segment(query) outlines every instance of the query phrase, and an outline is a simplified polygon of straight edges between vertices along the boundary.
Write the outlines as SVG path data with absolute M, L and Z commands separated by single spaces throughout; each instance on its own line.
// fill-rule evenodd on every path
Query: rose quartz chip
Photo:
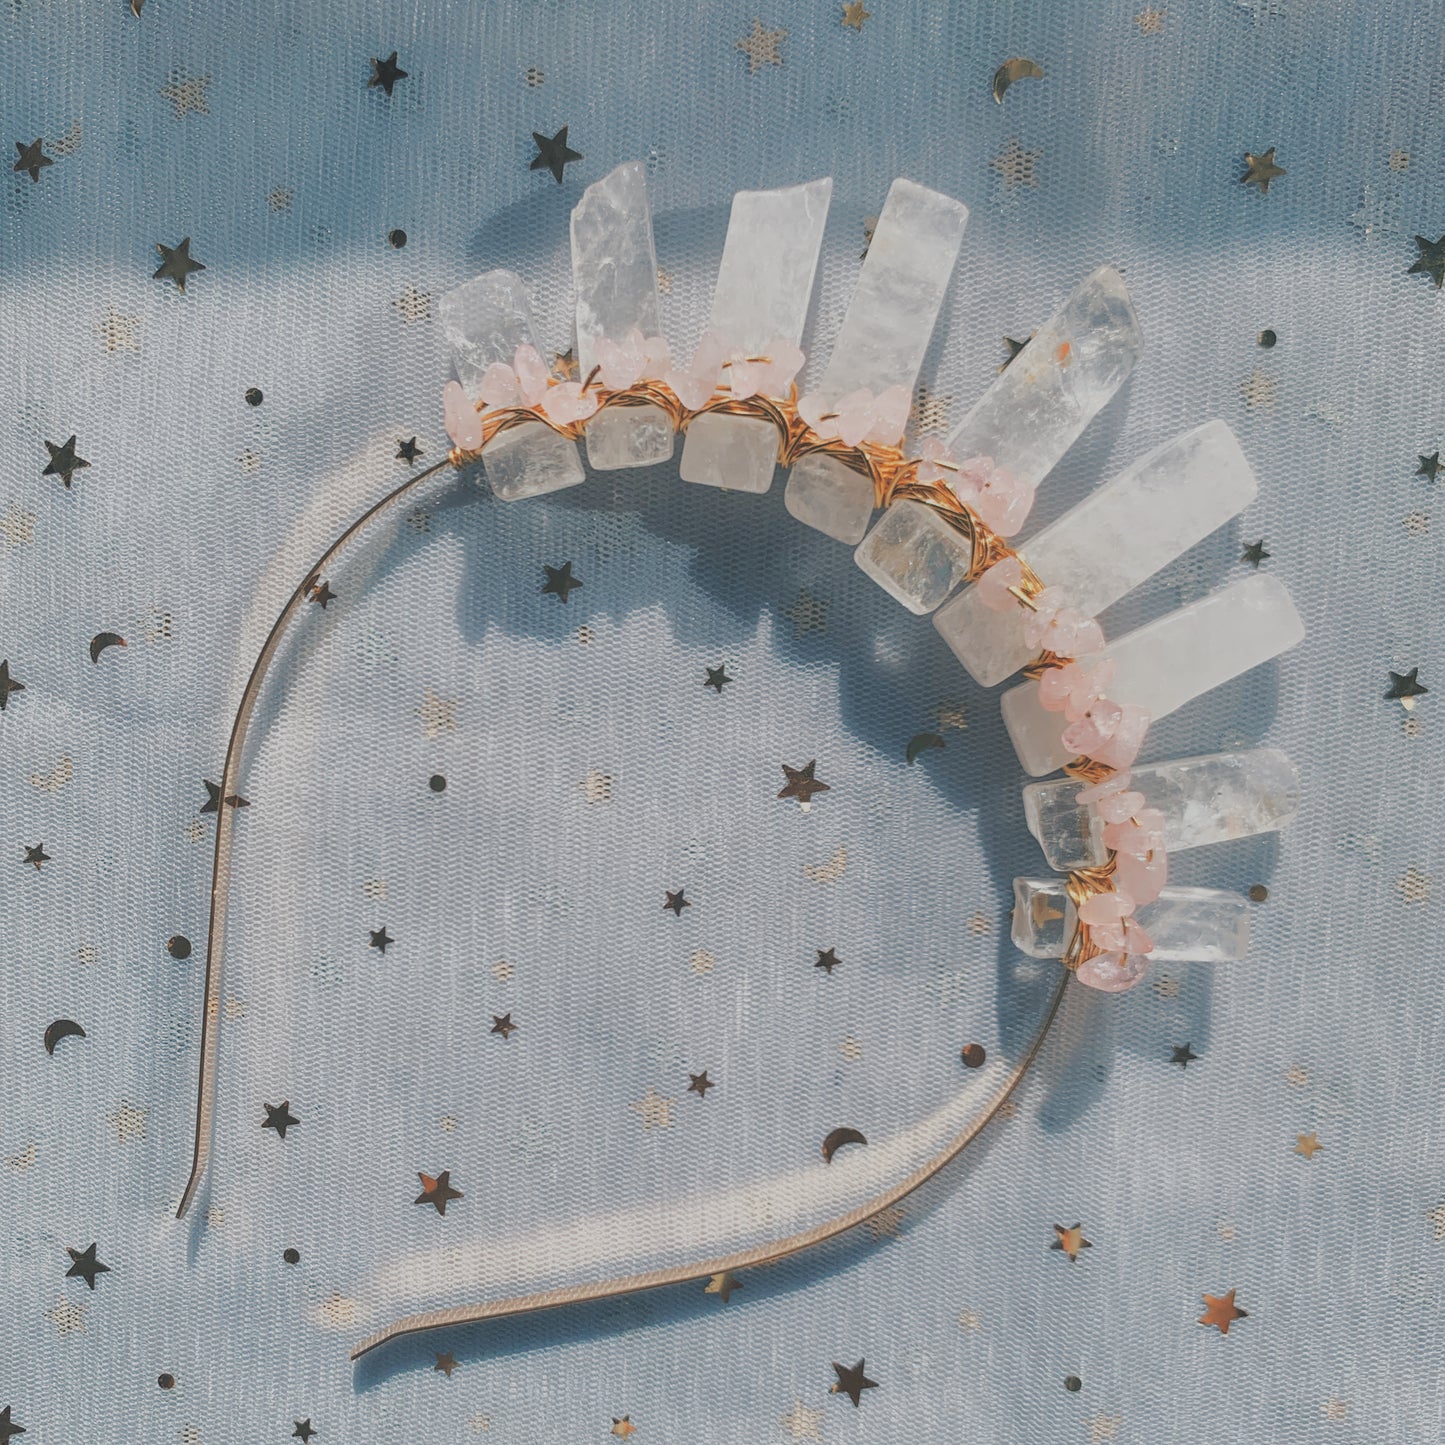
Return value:
M 717 387 L 719 369 L 727 356 L 727 348 L 720 333 L 708 329 L 701 338 L 687 369 L 674 367 L 664 372 L 663 380 L 689 410 L 698 410 L 711 398 Z
M 1104 829 L 1104 844 L 1120 853 L 1139 858 L 1146 858 L 1152 853 L 1162 849 L 1165 820 L 1162 811 L 1156 808 L 1145 807 L 1125 820 L 1112 822 Z
M 1103 697 L 1113 674 L 1113 665 L 1106 661 L 1091 666 L 1076 661 L 1046 670 L 1039 679 L 1039 702 L 1048 711 L 1062 711 L 1070 722 L 1078 721 L 1096 701 Z
M 1168 864 L 1167 856 L 1161 849 L 1144 858 L 1125 853 L 1118 854 L 1115 864 L 1114 881 L 1117 890 L 1127 894 L 1139 908 L 1155 901 L 1167 884 Z
M 1033 488 L 994 464 L 993 459 L 985 456 L 971 458 L 962 463 L 949 482 L 953 490 L 991 530 L 1001 536 L 1013 536 L 1026 518 L 1033 502 Z
M 444 418 L 445 428 L 454 445 L 465 451 L 477 450 L 482 444 L 482 420 L 460 384 L 454 380 L 447 383 L 443 389 Z
M 1121 706 L 1107 699 L 1097 699 L 1084 714 L 1063 732 L 1062 741 L 1072 752 L 1082 756 L 1093 757 L 1096 750 L 1104 745 L 1117 729 L 1122 713 Z
M 982 574 L 977 583 L 979 599 L 992 610 L 1005 611 L 1021 605 L 1010 589 L 1021 586 L 1023 578 L 1021 563 L 1017 557 L 1010 556 L 1001 560 Z
M 942 441 L 933 435 L 924 437 L 921 445 L 916 473 L 917 480 L 924 483 L 949 482 L 955 474 L 958 462 Z
M 597 411 L 598 403 L 596 392 L 584 391 L 579 382 L 566 382 L 547 389 L 538 407 L 558 426 L 590 417 Z
M 1132 703 L 1121 704 L 1120 718 L 1110 737 L 1101 749 L 1090 755 L 1098 761 L 1112 767 L 1127 767 L 1133 763 L 1142 745 L 1150 724 L 1150 715 Z
M 1081 964 L 1076 972 L 1076 977 L 1085 986 L 1101 991 L 1114 993 L 1126 991 L 1136 986 L 1147 973 L 1150 961 L 1148 957 L 1111 952 L 1099 954 Z

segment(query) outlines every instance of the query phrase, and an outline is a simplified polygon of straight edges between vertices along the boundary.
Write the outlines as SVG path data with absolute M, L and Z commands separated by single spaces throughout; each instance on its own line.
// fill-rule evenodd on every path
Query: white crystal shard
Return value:
M 1254 474 L 1229 426 L 1216 419 L 1164 443 L 1098 489 L 1017 550 L 1045 585 L 1061 587 L 1071 608 L 1093 618 L 1246 507 L 1257 492 Z M 1002 681 L 1026 663 L 1035 652 L 1023 642 L 1023 608 L 995 611 L 984 604 L 973 586 L 952 599 L 934 615 L 934 625 L 974 679 L 986 687 Z
M 576 311 L 577 355 L 581 380 L 587 377 L 597 362 L 596 343 L 604 338 L 620 344 L 634 327 L 646 338 L 660 334 L 655 245 L 643 163 L 627 162 L 587 188 L 571 215 L 571 242 Z M 586 433 L 588 461 L 597 470 L 654 465 L 672 458 L 675 434 L 665 412 L 654 406 L 608 408 L 590 421 Z
M 1246 957 L 1249 938 L 1248 900 L 1241 894 L 1205 888 L 1166 887 L 1155 901 L 1139 908 L 1135 917 L 1156 945 L 1149 957 L 1156 962 L 1232 962 Z M 1012 940 L 1017 948 L 1034 958 L 1062 958 L 1073 933 L 1076 915 L 1060 878 L 1015 878 Z
M 481 379 L 487 367 L 496 361 L 511 365 L 516 348 L 524 343 L 535 345 L 528 296 L 520 276 L 505 270 L 492 270 L 441 296 L 438 309 L 458 380 L 472 401 L 478 399 Z M 510 500 L 549 492 L 580 483 L 586 476 L 575 444 L 539 422 L 512 427 L 493 438 L 484 451 L 483 462 L 492 491 L 501 499 Z
M 1131 788 L 1145 795 L 1145 806 L 1158 809 L 1164 816 L 1163 839 L 1165 851 L 1171 855 L 1188 849 L 1284 829 L 1297 814 L 1301 795 L 1298 771 L 1288 756 L 1279 750 L 1266 748 L 1172 760 L 1133 768 Z M 1023 794 L 1027 826 L 1042 848 L 1050 867 L 1063 873 L 1104 863 L 1108 853 L 1102 838 L 1102 824 L 1093 810 L 1075 801 L 1083 784 L 1075 778 L 1025 784 Z
M 833 185 L 830 177 L 802 185 L 768 191 L 739 191 L 735 196 L 714 294 L 710 327 L 754 356 L 775 337 L 799 343 L 806 318 Z M 754 493 L 766 492 L 771 485 L 778 446 L 777 430 L 768 421 L 706 414 L 688 426 L 679 472 L 688 481 Z
M 1029 486 L 1037 486 L 1130 373 L 1142 349 L 1142 339 L 1129 295 L 1119 274 L 1105 265 L 1087 277 L 993 383 L 946 440 L 948 449 L 958 461 L 985 456 Z M 855 560 L 876 582 L 916 614 L 932 612 L 967 572 L 969 543 L 919 505 L 894 505 L 856 550 Z M 955 564 L 943 567 L 934 555 L 942 548 L 955 553 Z M 875 541 L 883 525 L 902 509 L 886 536 Z M 912 562 L 914 549 L 930 555 L 922 566 Z
M 966 206 L 949 197 L 901 178 L 894 180 L 879 216 L 853 296 L 817 392 L 829 405 L 860 388 L 876 396 L 891 387 L 913 390 L 956 260 L 968 214 Z M 784 503 L 793 516 L 839 541 L 855 545 L 863 537 L 874 506 L 872 480 L 823 455 L 805 457 L 789 472 Z
M 1157 721 L 1187 702 L 1291 648 L 1304 637 L 1304 626 L 1285 586 L 1271 575 L 1251 575 L 1142 627 L 1108 645 L 1098 656 L 1114 660 L 1115 672 L 1107 694 L 1114 702 L 1136 704 Z M 1033 777 L 1048 774 L 1075 757 L 1062 743 L 1061 734 L 1068 725 L 1062 714 L 1044 710 L 1038 700 L 1038 682 L 1030 681 L 1010 689 L 1000 700 L 1004 721 L 1024 769 Z

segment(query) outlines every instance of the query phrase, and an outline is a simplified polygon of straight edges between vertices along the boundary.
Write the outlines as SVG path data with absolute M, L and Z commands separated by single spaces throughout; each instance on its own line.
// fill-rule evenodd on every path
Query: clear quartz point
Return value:
M 1299 772 L 1287 755 L 1277 749 L 1265 748 L 1171 760 L 1132 769 L 1130 788 L 1143 794 L 1145 805 L 1163 813 L 1163 846 L 1168 854 L 1285 828 L 1295 818 L 1301 799 Z M 1102 840 L 1102 825 L 1093 810 L 1075 800 L 1084 783 L 1071 778 L 1026 784 L 1022 790 L 1027 826 L 1042 848 L 1050 867 L 1062 873 L 1103 864 L 1109 853 Z
M 1068 607 L 1093 618 L 1245 508 L 1257 493 L 1257 480 L 1233 433 L 1222 420 L 1213 420 L 1167 441 L 1088 496 L 1017 550 L 1046 586 L 1057 586 L 1066 594 Z M 1034 655 L 1023 639 L 1024 608 L 996 611 L 982 601 L 976 587 L 967 588 L 934 614 L 934 625 L 977 683 L 992 687 L 1014 673 Z
M 860 389 L 876 395 L 896 386 L 911 394 L 954 268 L 968 214 L 966 207 L 952 198 L 900 177 L 893 182 L 873 233 L 851 301 L 817 392 L 829 405 Z M 873 481 L 825 455 L 803 457 L 789 472 L 784 501 L 792 516 L 840 541 L 855 545 L 864 535 L 874 507 Z
M 958 462 L 985 456 L 1026 486 L 1036 487 L 1126 378 L 1141 353 L 1142 339 L 1127 288 L 1116 271 L 1105 265 L 1087 277 L 993 383 L 947 439 L 947 449 Z M 921 615 L 935 610 L 967 573 L 970 557 L 969 541 L 924 506 L 904 502 L 892 506 L 855 551 L 855 560 L 869 576 L 910 610 Z M 952 553 L 952 562 L 944 564 L 942 552 Z
M 802 185 L 767 191 L 740 191 L 735 194 L 714 294 L 710 326 L 732 345 L 756 356 L 774 339 L 800 342 L 808 310 L 833 185 L 830 177 Z M 679 470 L 683 480 L 753 493 L 766 492 L 772 484 L 779 438 L 771 421 L 709 413 L 693 420 L 687 430 Z
M 473 402 L 479 398 L 481 380 L 488 366 L 497 361 L 511 366 L 516 348 L 525 343 L 535 346 L 527 291 L 520 277 L 509 271 L 493 269 L 441 296 L 438 310 L 458 381 Z M 510 500 L 542 494 L 581 483 L 586 478 L 576 445 L 541 422 L 527 423 L 507 429 L 493 438 L 483 452 L 483 464 L 492 490 L 499 499 Z
M 587 188 L 571 215 L 571 237 L 579 378 L 585 380 L 598 362 L 597 341 L 605 339 L 620 345 L 634 328 L 646 339 L 660 334 L 657 268 L 652 222 L 643 162 L 627 162 Z M 607 407 L 589 422 L 586 434 L 588 462 L 596 471 L 655 465 L 671 459 L 675 436 L 668 415 L 656 406 Z
M 1241 579 L 1124 636 L 1096 655 L 1114 661 L 1115 671 L 1107 693 L 1112 702 L 1139 706 L 1154 720 L 1296 645 L 1304 636 L 1304 625 L 1284 584 L 1272 576 L 1261 574 Z M 1062 713 L 1048 712 L 1039 702 L 1036 680 L 1010 688 L 1000 699 L 1004 722 L 1025 771 L 1038 778 L 1056 770 L 1076 756 L 1060 740 L 1068 724 Z
M 1249 939 L 1249 903 L 1242 894 L 1206 888 L 1166 887 L 1154 902 L 1140 907 L 1134 916 L 1156 945 L 1148 957 L 1154 962 L 1232 962 L 1245 958 Z M 1015 878 L 1012 941 L 1023 953 L 1036 958 L 1061 958 L 1073 933 L 1076 915 L 1060 878 Z

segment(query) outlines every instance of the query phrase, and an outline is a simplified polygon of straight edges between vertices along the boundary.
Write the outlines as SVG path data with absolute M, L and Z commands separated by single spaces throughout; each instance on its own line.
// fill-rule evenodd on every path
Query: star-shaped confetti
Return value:
M 435 1363 L 433 1367 L 433 1372 L 443 1372 L 449 1380 L 453 1373 L 458 1367 L 458 1363 L 452 1353 L 448 1352 L 435 1353 Z
M 830 946 L 827 950 L 820 949 L 816 950 L 816 958 L 814 967 L 822 969 L 830 975 L 835 967 L 839 966 L 841 960 L 837 957 L 835 948 Z
M 107 1121 L 116 1130 L 118 1142 L 123 1143 L 146 1139 L 146 1113 L 143 1108 L 122 1102 L 118 1108 L 107 1115 Z
M 878 1388 L 878 1383 L 868 1378 L 864 1372 L 865 1361 L 861 1358 L 853 1367 L 844 1367 L 835 1362 L 831 1365 L 837 1377 L 830 1387 L 830 1393 L 847 1395 L 855 1407 L 860 1406 L 862 1391 Z
M 555 135 L 549 138 L 537 132 L 531 133 L 538 152 L 530 162 L 529 170 L 545 169 L 550 171 L 559 185 L 564 181 L 565 165 L 584 159 L 583 155 L 569 147 L 567 140 L 569 127 L 564 124 Z
M 62 1336 L 85 1331 L 85 1312 L 90 1306 L 61 1298 L 45 1315 L 56 1327 L 58 1334 Z
M 12 1418 L 12 1406 L 6 1405 L 0 1412 L 0 1445 L 7 1445 L 13 1436 L 26 1433 L 25 1428 Z
M 1170 1062 L 1187 1069 L 1188 1063 L 1195 1061 L 1200 1057 L 1192 1051 L 1191 1043 L 1187 1042 L 1181 1045 L 1171 1047 L 1171 1057 Z
M 423 701 L 415 708 L 415 715 L 422 719 L 425 737 L 432 738 L 445 731 L 455 731 L 458 725 L 456 713 L 457 699 L 444 699 L 428 685 L 424 690 Z
M 418 1176 L 422 1184 L 422 1191 L 413 1202 L 418 1205 L 433 1205 L 440 1216 L 445 1216 L 448 1203 L 465 1197 L 463 1193 L 450 1185 L 450 1170 L 445 1170 L 434 1176 L 419 1171 Z
M 701 1098 L 705 1098 L 707 1090 L 717 1086 L 711 1081 L 706 1070 L 699 1074 L 689 1074 L 689 1080 L 688 1091 L 696 1093 Z
M 106 315 L 96 326 L 107 355 L 124 349 L 137 354 L 140 350 L 137 338 L 139 318 L 124 315 L 111 305 Z
M 300 1120 L 289 1111 L 289 1100 L 283 1100 L 279 1105 L 273 1106 L 268 1103 L 263 1105 L 266 1116 L 261 1128 L 275 1130 L 280 1139 L 285 1140 L 289 1128 L 298 1124 Z
M 1414 238 L 1418 253 L 1417 259 L 1408 269 L 1406 274 L 1424 274 L 1430 276 L 1437 290 L 1445 283 L 1445 234 L 1433 243 L 1417 234 Z
M 1442 467 L 1439 449 L 1429 455 L 1418 454 L 1418 466 L 1414 475 L 1423 476 L 1433 483 Z
M 630 1108 L 641 1116 L 645 1131 L 650 1131 L 655 1128 L 670 1128 L 672 1124 L 671 1112 L 674 1102 L 671 1098 L 659 1095 L 653 1087 L 649 1086 L 643 1098 L 628 1104 Z
M 548 579 L 540 589 L 542 594 L 552 594 L 558 596 L 562 604 L 568 602 L 571 591 L 585 584 L 572 574 L 573 563 L 569 559 L 559 569 L 543 564 L 543 569 Z
M 824 1411 L 807 1407 L 799 1400 L 795 1400 L 792 1410 L 780 1417 L 780 1424 L 793 1440 L 804 1440 L 823 1441 L 824 1437 L 821 1428 L 825 1415 Z
M 1297 1134 L 1293 1153 L 1301 1156 L 1308 1160 L 1312 1160 L 1316 1153 L 1320 1152 L 1324 1147 L 1318 1140 L 1315 1132 L 1305 1134 Z
M 416 437 L 413 436 L 407 439 L 398 439 L 398 449 L 395 455 L 396 459 L 405 461 L 408 465 L 412 465 L 424 453 Z
M 312 1425 L 309 1417 L 304 1420 L 298 1421 L 293 1421 L 294 1428 L 292 1438 L 300 1439 L 304 1442 L 309 1442 L 311 1438 L 319 1433 Z
M 206 269 L 204 264 L 190 256 L 190 237 L 185 237 L 173 248 L 161 243 L 155 244 L 162 257 L 162 263 L 153 274 L 153 279 L 169 279 L 174 281 L 179 291 L 185 293 L 187 276 Z
M 401 296 L 392 300 L 390 304 L 400 314 L 403 324 L 411 324 L 431 319 L 431 294 L 419 292 L 411 282 L 404 286 Z
M 815 778 L 816 760 L 811 760 L 800 769 L 795 769 L 785 764 L 781 765 L 787 780 L 785 786 L 775 795 L 779 798 L 797 798 L 801 804 L 808 804 L 816 793 L 829 790 L 831 786 Z
M 998 172 L 1006 188 L 1011 190 L 1019 186 L 1037 187 L 1035 168 L 1042 152 L 1026 150 L 1016 138 L 1011 138 L 1002 152 L 990 161 L 990 166 Z
M 1265 548 L 1263 538 L 1255 542 L 1246 545 L 1242 550 L 1241 561 L 1249 563 L 1257 569 L 1263 561 L 1268 559 L 1271 555 Z
M 25 845 L 23 863 L 34 866 L 37 872 L 41 869 L 42 864 L 51 860 L 51 856 L 44 852 L 44 844 L 42 842 L 33 846 Z
M 1258 156 L 1250 151 L 1245 154 L 1246 173 L 1241 177 L 1241 182 L 1247 185 L 1256 185 L 1262 194 L 1267 194 L 1271 182 L 1287 174 L 1286 170 L 1275 163 L 1276 147 L 1272 147 Z
M 1237 1307 L 1234 1302 L 1236 1293 L 1234 1288 L 1218 1298 L 1205 1292 L 1202 1296 L 1206 1307 L 1205 1312 L 1198 1320 L 1201 1325 L 1217 1327 L 1222 1335 L 1227 1335 L 1231 1326 L 1236 1320 L 1249 1317 L 1247 1312 Z
M 1133 22 L 1138 28 L 1141 35 L 1153 35 L 1161 32 L 1166 13 L 1165 9 L 1156 9 L 1152 7 L 1147 8 L 1135 16 Z
M 872 18 L 871 12 L 867 11 L 861 0 L 848 0 L 843 6 L 842 26 L 853 28 L 861 32 L 866 21 Z
M 1383 697 L 1387 700 L 1399 701 L 1408 708 L 1413 706 L 1414 699 L 1427 694 L 1429 690 L 1418 681 L 1419 667 L 1410 668 L 1409 673 L 1399 673 L 1389 670 L 1390 685 Z
M 207 792 L 207 800 L 199 809 L 200 814 L 219 813 L 221 804 L 221 785 L 208 779 L 202 779 Z M 225 798 L 226 805 L 235 808 L 250 807 L 249 801 L 241 795 L 233 793 Z
M 0 712 L 7 710 L 10 694 L 25 690 L 25 685 L 11 675 L 9 667 L 8 659 L 0 659 Z
M 726 673 L 725 663 L 716 668 L 706 667 L 706 679 L 704 683 L 704 687 L 711 687 L 720 695 L 725 685 L 735 680 Z
M 504 1041 L 510 1038 L 511 1034 L 520 1027 L 512 1020 L 511 1012 L 499 1016 L 493 1015 L 493 1022 L 489 1032 L 501 1035 Z
M 89 461 L 78 456 L 76 451 L 77 435 L 73 433 L 66 442 L 58 446 L 45 439 L 44 444 L 49 454 L 49 460 L 42 471 L 41 476 L 53 475 L 59 476 L 66 488 L 70 490 L 74 472 L 87 468 L 91 465 Z
M 372 71 L 367 83 L 368 88 L 382 88 L 388 97 L 392 95 L 394 86 L 401 80 L 407 78 L 409 73 L 398 65 L 398 51 L 393 51 L 386 59 L 371 58 Z
M 97 1259 L 97 1244 L 93 1243 L 82 1251 L 67 1247 L 67 1252 L 72 1262 L 65 1274 L 66 1278 L 81 1278 L 93 1292 L 96 1278 L 99 1274 L 110 1272 L 110 1267 Z
M 189 113 L 210 114 L 206 89 L 211 79 L 206 76 L 190 78 L 176 76 L 160 90 L 160 95 L 172 104 L 176 119 L 181 119 Z
M 610 1434 L 618 1438 L 627 1439 L 637 1432 L 637 1428 L 630 1420 L 630 1415 L 625 1415 L 621 1417 L 613 1417 Z
M 725 1303 L 730 1300 L 730 1296 L 733 1291 L 743 1288 L 742 1282 L 730 1271 L 725 1270 L 711 1275 L 704 1287 L 704 1293 L 718 1295 Z
M 310 601 L 320 605 L 324 611 L 330 600 L 334 599 L 337 595 L 330 586 L 328 581 L 323 580 L 318 583 L 313 583 L 310 592 Z
M 683 908 L 692 906 L 689 900 L 684 899 L 685 889 L 680 889 L 676 891 L 665 890 L 666 898 L 662 909 L 671 911 L 680 918 Z
M 749 74 L 756 73 L 764 64 L 783 65 L 783 58 L 780 50 L 781 42 L 789 35 L 786 29 L 769 30 L 764 27 L 760 19 L 754 18 L 752 33 L 738 41 L 735 48 L 747 54 Z
M 379 930 L 369 930 L 370 941 L 369 947 L 379 950 L 384 956 L 386 949 L 397 940 L 388 935 L 387 929 L 385 925 Z
M 38 182 L 41 170 L 54 164 L 53 159 L 43 154 L 42 148 L 43 142 L 41 138 L 37 138 L 28 145 L 19 141 L 14 142 L 19 157 L 12 167 L 15 173 L 28 172 L 33 182 Z
M 1064 1253 L 1071 1263 L 1077 1260 L 1081 1251 L 1092 1247 L 1092 1243 L 1083 1236 L 1081 1225 L 1077 1223 L 1067 1228 L 1056 1224 L 1052 1227 L 1057 1237 L 1050 1248 Z
M 1007 368 L 1027 344 L 1028 338 L 1022 341 L 1005 335 L 1002 340 L 1007 354 L 997 369 L 1000 373 Z

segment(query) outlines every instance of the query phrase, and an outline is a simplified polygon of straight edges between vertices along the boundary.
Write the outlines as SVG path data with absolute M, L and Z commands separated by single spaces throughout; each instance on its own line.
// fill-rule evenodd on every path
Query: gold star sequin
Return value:
M 161 89 L 160 95 L 172 103 L 177 120 L 183 118 L 189 113 L 210 114 L 206 89 L 210 82 L 209 77 L 184 78 L 177 76 Z
M 1413 511 L 1404 517 L 1404 526 L 1409 534 L 1417 537 L 1427 535 L 1430 528 L 1430 517 L 1428 513 Z
M 122 1143 L 146 1139 L 146 1118 L 145 1109 L 122 1102 L 118 1108 L 106 1116 L 108 1121 L 116 1130 L 118 1141 Z
M 1321 1415 L 1328 1421 L 1336 1422 L 1345 1420 L 1349 1413 L 1349 1406 L 1347 1402 L 1338 1399 L 1330 1398 L 1321 1403 Z
M 1287 1084 L 1293 1087 L 1301 1087 L 1308 1083 L 1310 1076 L 1308 1071 L 1304 1066 L 1296 1064 L 1287 1071 L 1285 1076 Z
M 240 453 L 237 459 L 243 474 L 251 474 L 260 469 L 263 460 L 260 454 L 248 447 Z
M 840 1042 L 838 1048 L 840 1054 L 848 1061 L 855 1062 L 862 1057 L 862 1045 L 849 1034 Z
M 1198 1320 L 1199 1324 L 1218 1328 L 1222 1335 L 1227 1335 L 1232 1324 L 1237 1320 L 1248 1317 L 1247 1312 L 1237 1307 L 1234 1302 L 1236 1290 L 1231 1288 L 1225 1295 L 1216 1297 L 1206 1293 L 1202 1295 L 1206 1308 L 1204 1314 Z
M 111 305 L 106 315 L 96 326 L 107 354 L 112 354 L 118 350 L 140 351 L 137 336 L 140 318 L 124 315 Z
M 1272 409 L 1275 403 L 1276 391 L 1276 383 L 1273 377 L 1256 368 L 1249 377 L 1238 385 L 1241 396 L 1249 410 Z
M 783 65 L 780 49 L 781 42 L 789 35 L 787 29 L 769 30 L 764 27 L 760 19 L 754 18 L 752 33 L 737 42 L 736 48 L 747 55 L 749 74 L 756 73 L 764 64 Z
M 613 1417 L 610 1434 L 619 1438 L 627 1439 L 637 1432 L 637 1427 L 631 1423 L 629 1414 L 619 1418 Z
M 85 1313 L 89 1305 L 61 1298 L 46 1313 L 46 1318 L 55 1325 L 59 1334 L 63 1336 L 85 1330 Z
M 1147 7 L 1143 11 L 1136 15 L 1133 22 L 1138 28 L 1141 35 L 1153 35 L 1161 32 L 1167 11 L 1163 8 L 1157 9 Z
M 12 504 L 4 517 L 0 519 L 0 535 L 8 545 L 20 545 L 30 543 L 33 539 L 34 531 L 37 515 Z
M 611 791 L 613 779 L 610 775 L 595 770 L 589 773 L 579 785 L 588 804 L 603 804 L 611 801 Z
M 806 1406 L 799 1400 L 795 1400 L 792 1410 L 780 1417 L 780 1423 L 791 1439 L 820 1441 L 824 1439 L 821 1428 L 826 1413 L 820 1409 L 812 1409 Z
M 458 701 L 441 697 L 428 685 L 424 691 L 423 701 L 415 708 L 415 715 L 422 719 L 425 736 L 429 738 L 437 736 L 444 731 L 455 731 L 457 727 L 456 709 Z
M 1432 875 L 1423 872 L 1415 866 L 1410 866 L 1396 882 L 1396 889 L 1406 903 L 1425 903 L 1430 901 L 1432 890 Z
M 1318 1140 L 1315 1133 L 1297 1134 L 1294 1148 L 1292 1152 L 1309 1160 L 1313 1158 L 1315 1154 L 1321 1151 L 1324 1147 Z
M 1084 1237 L 1081 1226 L 1077 1224 L 1066 1228 L 1057 1224 L 1053 1226 L 1056 1238 L 1049 1248 L 1065 1253 L 1070 1262 L 1075 1262 L 1082 1250 L 1092 1247 L 1091 1242 Z
M 715 955 L 709 950 L 705 948 L 698 948 L 691 956 L 689 961 L 691 970 L 695 975 L 704 976 L 712 972 L 716 962 Z
M 650 1131 L 656 1128 L 668 1128 L 672 1127 L 671 1110 L 675 1100 L 658 1094 L 654 1087 L 649 1086 L 643 1098 L 630 1104 L 629 1107 L 640 1115 L 645 1130 Z
M 19 1172 L 24 1172 L 32 1166 L 38 1157 L 38 1146 L 33 1140 L 28 1143 L 25 1149 L 18 1154 L 6 1157 L 5 1162 L 8 1167 Z M 1445 1237 L 1442 1233 L 1437 1233 L 1437 1237 Z M 1441 1211 L 1445 1211 L 1444 1205 Z
M 1020 186 L 1037 186 L 1035 167 L 1042 152 L 1025 150 L 1016 138 L 1011 138 L 1001 153 L 990 161 L 990 166 L 998 172 L 1006 188 L 1010 190 Z
M 1262 194 L 1267 194 L 1271 182 L 1287 174 L 1286 170 L 1275 163 L 1276 147 L 1271 147 L 1262 154 L 1245 153 L 1246 172 L 1241 178 L 1242 183 L 1248 185 L 1256 185 Z
M 1122 1423 L 1122 1416 L 1108 1416 L 1098 1413 L 1089 1420 L 1091 1445 L 1101 1445 L 1105 1442 L 1116 1439 L 1119 1428 Z
M 333 1293 L 321 1301 L 317 1309 L 322 1322 L 334 1329 L 350 1328 L 355 1322 L 357 1314 L 357 1301 L 337 1293 Z
M 982 1321 L 980 1313 L 972 1309 L 965 1309 L 958 1315 L 958 1323 L 961 1328 L 967 1331 L 976 1331 L 980 1329 Z
M 660 294 L 668 295 L 672 294 L 673 274 L 660 266 L 656 270 L 657 287 Z
M 848 849 L 840 845 L 826 863 L 814 865 L 803 863 L 803 874 L 814 882 L 829 883 L 835 882 L 843 876 L 848 864 Z
M 720 1296 L 724 1303 L 728 1302 L 733 1291 L 743 1287 L 737 1277 L 730 1270 L 712 1274 L 704 1288 L 704 1293 Z
M 1398 149 L 1389 153 L 1387 161 L 1388 166 L 1391 171 L 1403 171 L 1409 168 L 1410 160 L 1410 155 L 1408 151 Z
M 403 289 L 401 296 L 390 303 L 399 313 L 404 324 L 410 324 L 431 319 L 431 294 L 418 292 L 412 284 L 408 283 Z
M 979 936 L 989 933 L 993 924 L 988 916 L 980 910 L 975 912 L 968 920 L 967 927 L 972 934 Z
M 854 28 L 861 32 L 866 21 L 872 18 L 871 12 L 867 11 L 861 0 L 848 0 L 843 6 L 842 26 Z

